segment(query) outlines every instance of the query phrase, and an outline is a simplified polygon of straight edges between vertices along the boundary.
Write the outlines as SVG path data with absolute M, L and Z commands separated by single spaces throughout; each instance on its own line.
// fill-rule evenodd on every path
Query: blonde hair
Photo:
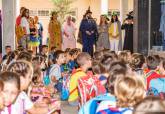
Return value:
M 115 83 L 115 94 L 117 98 L 117 106 L 122 107 L 131 107 L 133 106 L 144 98 L 145 94 L 145 85 L 141 77 L 139 76 L 134 75 L 136 74 L 130 74 L 128 75 L 127 73 L 127 75 L 123 77 L 118 79 Z
M 81 66 L 85 65 L 85 62 L 89 60 L 91 60 L 91 56 L 87 53 L 85 52 L 80 53 L 77 57 L 77 62 L 79 66 Z
M 24 77 L 24 78 L 28 76 L 29 76 L 31 80 L 33 76 L 33 68 L 32 63 L 29 62 L 24 60 L 18 60 L 8 65 L 7 70 L 10 71 L 18 73 L 20 77 L 21 76 Z

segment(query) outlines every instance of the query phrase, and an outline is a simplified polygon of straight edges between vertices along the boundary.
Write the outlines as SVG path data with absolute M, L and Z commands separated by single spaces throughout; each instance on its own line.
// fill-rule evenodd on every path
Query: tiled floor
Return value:
M 78 113 L 77 109 L 79 108 L 71 106 L 70 106 L 67 101 L 61 101 L 61 114 L 78 114 Z

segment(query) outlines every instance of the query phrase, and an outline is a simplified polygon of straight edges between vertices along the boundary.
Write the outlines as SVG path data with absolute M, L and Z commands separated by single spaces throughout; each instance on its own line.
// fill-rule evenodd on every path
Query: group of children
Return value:
M 165 113 L 165 100 L 161 100 L 165 98 L 165 60 L 157 55 L 154 55 L 146 57 L 142 54 L 136 53 L 131 54 L 131 51 L 124 51 L 116 53 L 107 49 L 94 53 L 93 57 L 86 53 L 76 48 L 74 49 L 67 49 L 64 51 L 58 50 L 54 47 L 52 47 L 50 52 L 48 52 L 48 47 L 44 44 L 42 47 L 41 53 L 35 55 L 29 50 L 24 50 L 21 46 L 13 52 L 10 46 L 6 46 L 6 54 L 3 58 L 1 63 L 0 84 L 0 114 L 23 114 L 27 113 L 34 114 L 59 114 L 62 108 L 59 101 L 64 100 L 61 96 L 64 95 L 70 106 L 78 107 L 79 114 L 140 114 L 150 114 L 148 113 L 156 114 L 156 112 Z M 63 88 L 65 84 L 68 88 Z

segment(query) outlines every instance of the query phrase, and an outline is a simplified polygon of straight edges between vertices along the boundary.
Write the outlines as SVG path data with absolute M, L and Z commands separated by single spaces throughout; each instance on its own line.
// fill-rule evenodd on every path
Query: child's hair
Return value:
M 91 60 L 91 56 L 87 53 L 85 52 L 80 53 L 77 57 L 77 63 L 80 67 L 84 65 L 87 60 Z
M 96 51 L 93 56 L 94 61 L 95 60 L 99 60 L 100 61 L 102 59 L 103 55 L 103 51 Z
M 22 51 L 24 51 L 23 45 L 22 47 L 20 44 L 17 48 L 17 50 L 21 52 Z
M 8 65 L 7 70 L 13 72 L 15 72 L 19 74 L 19 76 L 21 76 L 25 78 L 27 75 L 31 78 L 33 77 L 33 68 L 31 63 L 27 61 L 23 60 L 18 60 Z
M 120 61 L 121 61 L 127 64 L 128 62 L 128 53 L 123 51 L 121 52 L 120 52 L 119 56 L 118 56 Z
M 92 71 L 96 74 L 101 74 L 99 62 L 101 62 L 97 60 L 93 60 L 92 63 Z
M 48 48 L 48 46 L 46 45 L 42 45 L 42 51 L 44 48 Z
M 54 54 L 54 61 L 53 59 L 54 63 L 57 63 L 57 59 L 59 59 L 60 55 L 63 54 L 64 54 L 64 52 L 60 50 L 57 50 Z
M 137 103 L 134 108 L 133 114 L 165 114 L 165 101 L 161 99 L 159 98 L 161 97 L 150 96 L 145 98 L 141 101 L 142 102 Z
M 115 95 L 117 98 L 117 106 L 120 107 L 132 107 L 139 102 L 145 97 L 145 89 L 144 80 L 143 82 L 140 76 L 136 76 L 135 74 L 126 74 L 124 77 L 120 78 L 119 77 L 115 83 L 115 87 L 114 92 L 115 90 Z
M 20 53 L 17 58 L 17 60 L 25 60 L 31 62 L 32 60 L 32 56 L 29 52 L 23 51 L 21 52 Z
M 126 73 L 127 72 L 127 68 L 126 64 L 125 64 L 120 61 L 116 62 L 113 62 L 110 67 L 109 74 L 109 76 L 107 80 L 106 87 L 109 93 L 110 92 L 112 94 L 114 94 L 114 85 L 117 79 L 118 78 L 123 77 Z
M 130 67 L 133 69 L 131 70 L 135 70 L 139 68 L 143 68 L 142 67 L 145 62 L 145 57 L 141 54 L 134 54 L 134 56 L 133 54 L 130 62 Z
M 158 55 L 154 55 L 156 56 L 148 56 L 146 60 L 148 69 L 153 70 L 155 70 L 159 64 L 160 63 L 160 59 Z
M 54 45 L 52 48 L 51 46 L 51 51 L 55 50 L 56 48 Z
M 0 81 L 4 83 L 9 82 L 14 82 L 16 86 L 18 89 L 19 91 L 20 89 L 20 78 L 18 74 L 13 72 L 6 71 L 1 73 L 0 74 Z
M 4 81 L 0 80 L 0 91 L 2 91 L 4 86 L 3 82 Z
M 99 63 L 101 73 L 109 73 L 110 67 L 111 64 L 115 61 L 113 57 L 111 56 L 103 56 L 103 57 L 100 62 L 100 65 Z
M 18 54 L 18 51 L 14 50 L 16 51 L 11 52 L 8 57 L 7 60 L 6 64 L 8 65 Z
M 161 63 L 164 70 L 165 70 L 165 58 L 161 58 Z
M 4 47 L 6 48 L 4 49 L 10 48 L 12 47 L 8 45 Z

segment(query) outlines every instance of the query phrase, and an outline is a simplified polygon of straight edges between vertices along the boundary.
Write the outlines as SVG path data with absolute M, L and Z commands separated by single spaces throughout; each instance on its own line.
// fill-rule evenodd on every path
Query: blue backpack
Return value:
M 161 76 L 163 77 L 156 78 L 151 80 L 149 84 L 149 86 L 148 93 L 146 94 L 150 95 L 159 96 L 162 98 L 165 98 L 165 77 Z
M 81 107 L 78 114 L 95 114 L 98 106 L 99 102 L 104 101 L 109 101 L 107 100 L 114 102 L 116 102 L 116 98 L 115 97 L 108 94 L 104 94 L 106 95 L 101 95 L 94 98 L 88 101 L 85 105 Z
M 62 84 L 63 82 L 61 95 L 61 100 L 68 100 L 70 92 L 69 91 L 69 87 L 70 75 L 69 74 L 63 77 L 63 81 Z

